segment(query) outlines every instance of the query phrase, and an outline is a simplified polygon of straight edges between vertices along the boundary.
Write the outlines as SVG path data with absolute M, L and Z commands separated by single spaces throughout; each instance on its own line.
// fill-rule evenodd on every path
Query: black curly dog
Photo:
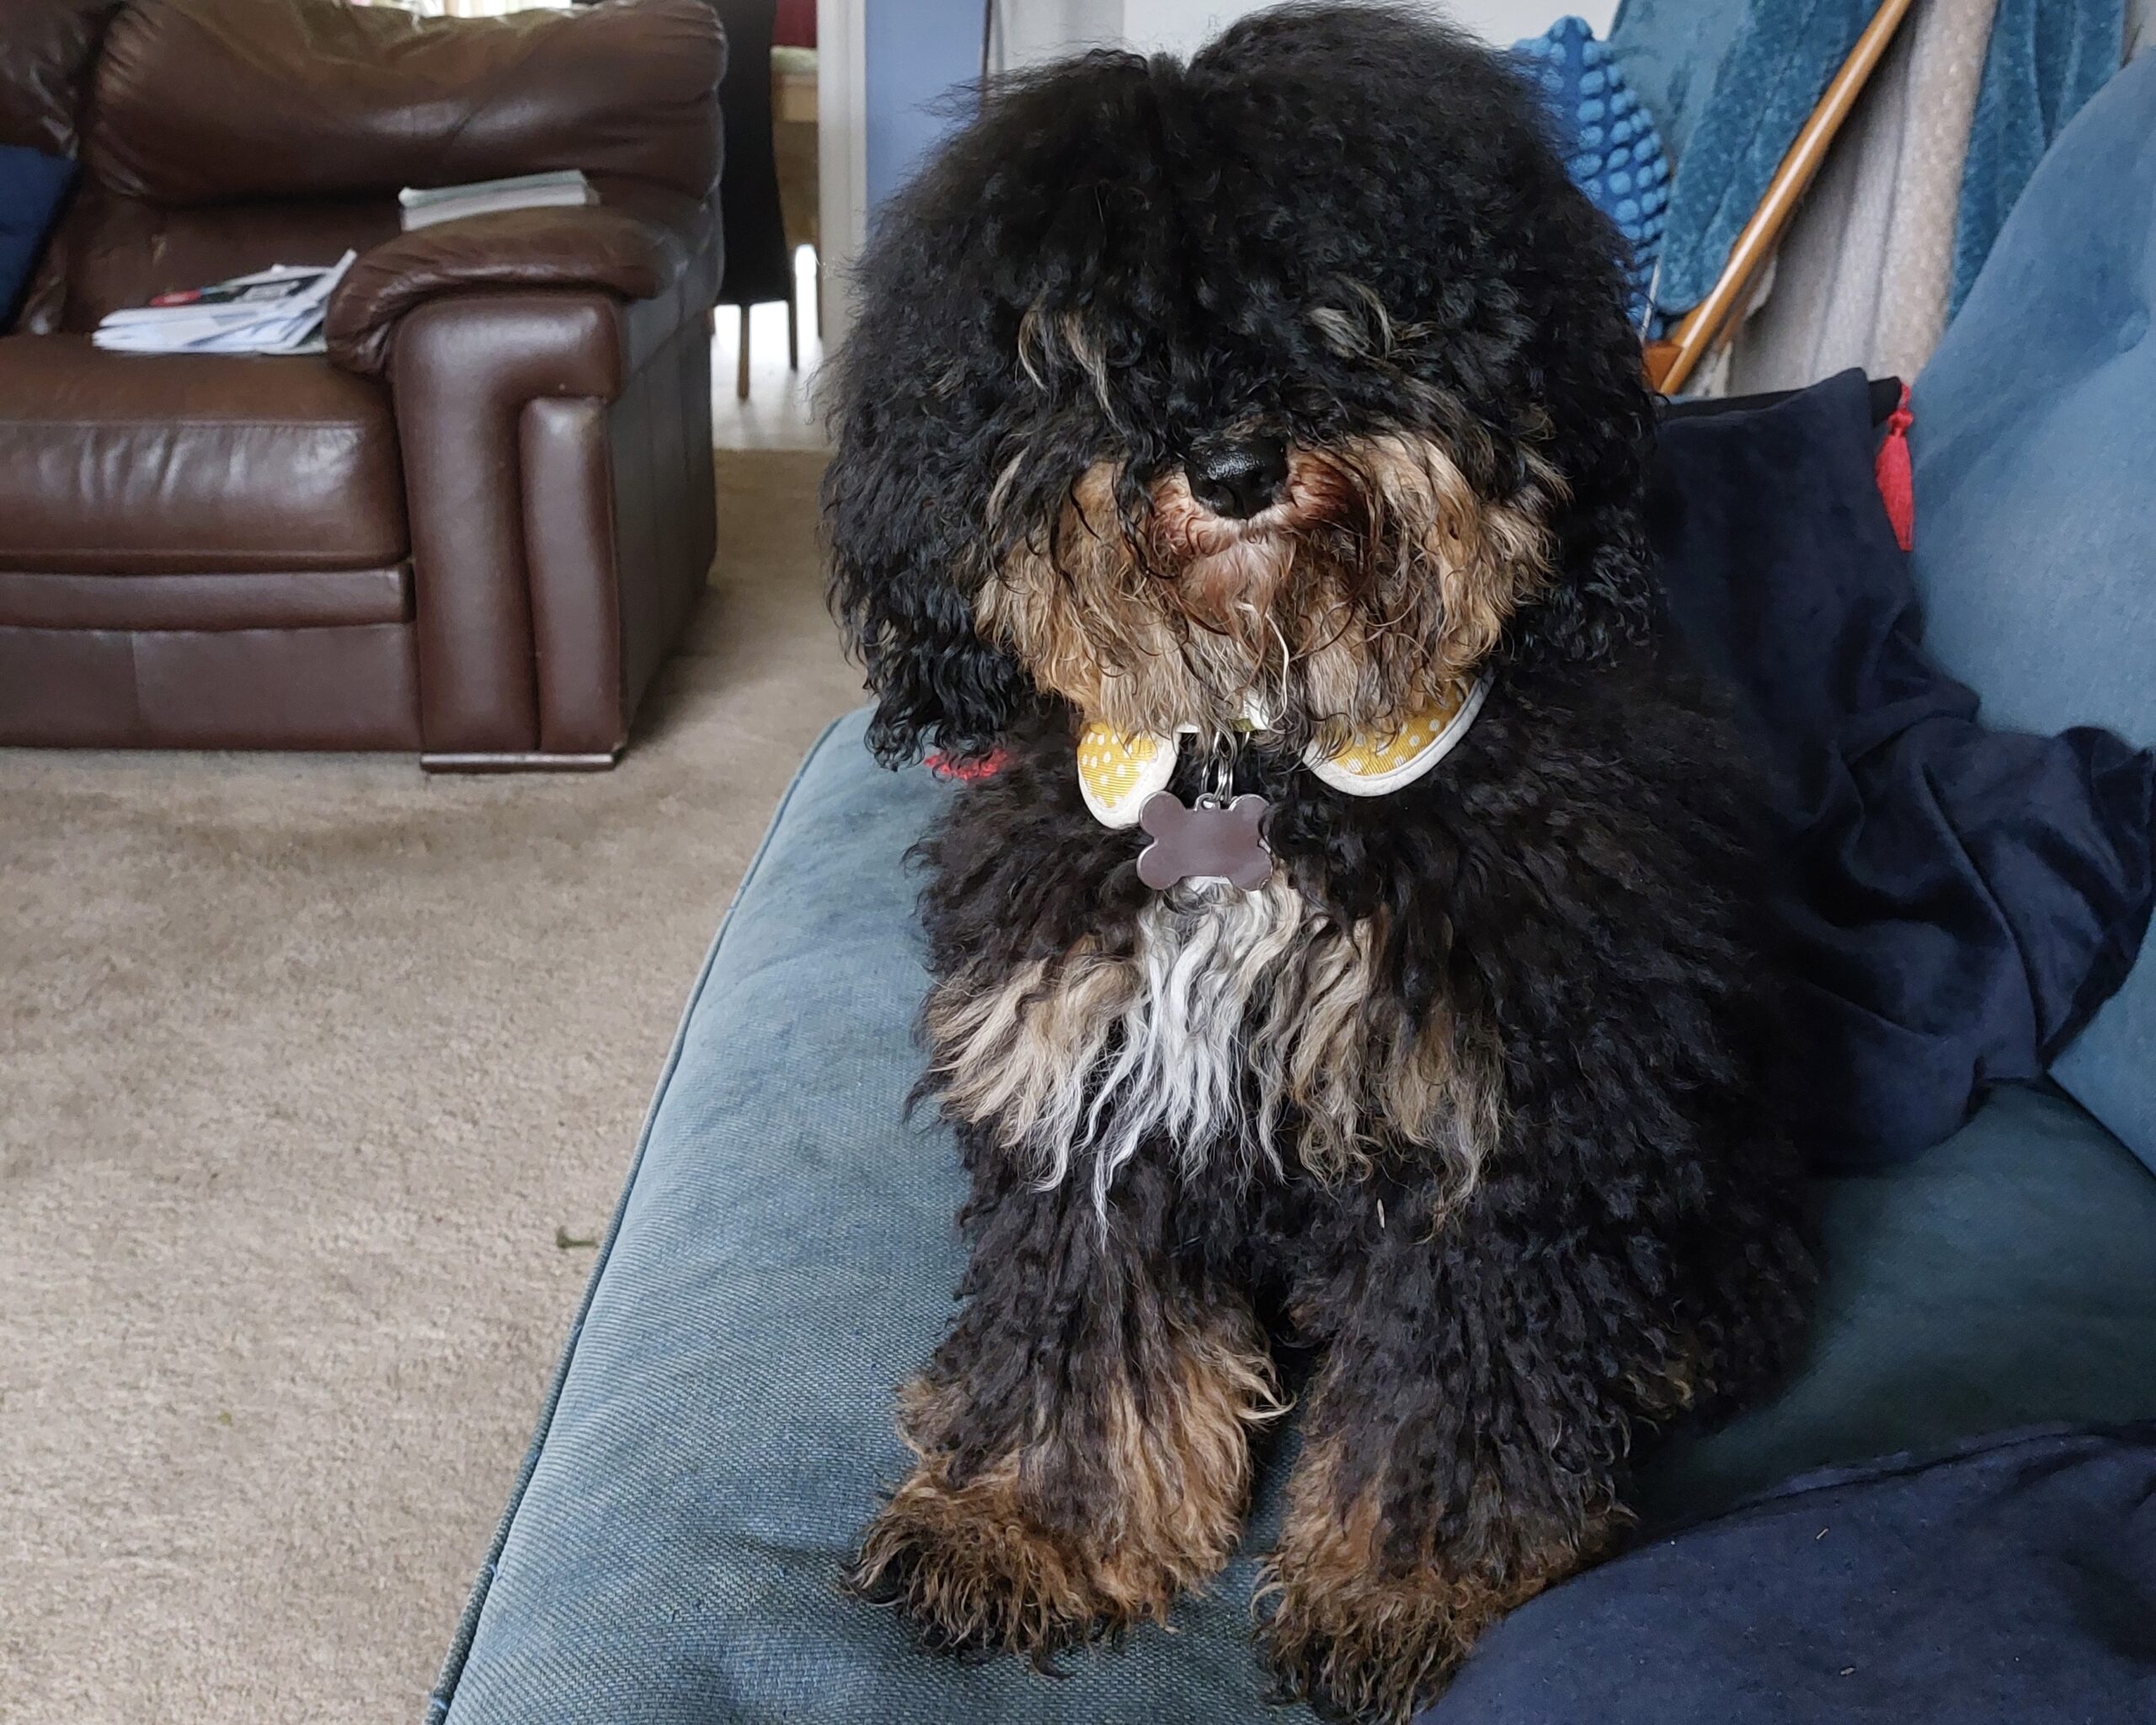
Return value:
M 1566 179 L 1528 92 L 1491 53 L 1405 12 L 1288 8 L 1238 24 L 1188 63 L 1100 52 L 1003 87 L 883 218 L 865 262 L 825 497 L 835 606 L 868 669 L 878 756 L 982 763 L 924 844 L 934 988 L 924 1015 L 930 1092 L 957 1128 L 972 1177 L 963 1311 L 900 1407 L 918 1465 L 867 1530 L 853 1579 L 912 1615 L 936 1645 L 1049 1653 L 1150 1618 L 1220 1569 L 1239 1535 L 1256 1429 L 1283 1407 L 1275 1344 L 1307 1359 L 1301 1452 L 1262 1599 L 1262 1638 L 1286 1689 L 1330 1708 L 1398 1720 L 1433 1696 L 1492 1618 L 1613 1546 L 1636 1438 L 1759 1395 L 1801 1336 L 1812 1284 L 1795 1167 L 1767 1087 L 1774 1021 L 1748 774 L 1715 707 L 1667 652 L 1639 519 L 1651 412 L 1610 229 Z M 1086 727 L 1182 744 L 1171 789 L 1267 798 L 1270 882 L 1142 884 L 1143 832 L 1096 816 L 1081 794 L 1076 740 Z M 1346 794 L 1315 771 L 1359 740 L 1415 739 L 1417 714 L 1479 681 L 1485 704 L 1434 769 L 1381 795 Z

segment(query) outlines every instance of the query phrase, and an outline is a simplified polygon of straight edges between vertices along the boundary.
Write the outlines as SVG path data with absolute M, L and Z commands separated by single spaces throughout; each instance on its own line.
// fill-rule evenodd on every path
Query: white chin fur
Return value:
M 1096 1200 L 1103 1207 L 1116 1174 L 1150 1136 L 1161 1135 L 1177 1144 L 1187 1172 L 1193 1172 L 1209 1146 L 1226 1139 L 1278 1166 L 1271 1128 L 1278 1094 L 1246 1097 L 1244 1078 L 1258 1063 L 1256 1047 L 1246 1051 L 1241 1034 L 1254 1001 L 1300 937 L 1307 906 L 1295 890 L 1277 878 L 1263 889 L 1246 893 L 1223 882 L 1192 880 L 1162 895 L 1139 914 L 1139 985 L 1119 1017 L 1120 1044 L 1112 1060 L 1087 1072 L 1073 1071 L 1065 1081 L 1077 1095 L 1054 1114 L 1078 1128 L 1035 1143 L 1047 1161 L 1043 1179 L 1052 1185 L 1065 1177 L 1074 1151 L 1091 1149 Z M 1262 1023 L 1253 1039 L 1292 1033 L 1291 1027 Z
M 1360 1170 L 1374 1146 L 1417 1146 L 1464 1196 L 1496 1127 L 1501 1067 L 1493 1058 L 1461 1053 L 1433 1026 L 1373 1022 L 1374 939 L 1368 926 L 1341 927 L 1278 874 L 1263 889 L 1246 893 L 1222 882 L 1185 881 L 1140 910 L 1131 949 L 1110 955 L 1086 943 L 1056 961 L 1033 960 L 988 982 L 965 971 L 943 979 L 928 1004 L 932 1084 L 950 1117 L 985 1128 L 1006 1151 L 1029 1158 L 1043 1186 L 1058 1185 L 1088 1157 L 1095 1199 L 1103 1211 L 1118 1172 L 1149 1144 L 1168 1149 L 1189 1177 L 1225 1153 L 1246 1174 L 1261 1166 L 1277 1173 L 1289 1156 L 1322 1179 Z

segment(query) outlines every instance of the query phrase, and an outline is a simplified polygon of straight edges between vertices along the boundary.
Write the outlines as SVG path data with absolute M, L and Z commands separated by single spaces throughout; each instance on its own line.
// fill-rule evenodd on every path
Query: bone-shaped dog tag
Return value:
M 1202 796 L 1195 807 L 1187 806 L 1170 792 L 1155 793 L 1143 806 L 1139 824 L 1154 839 L 1137 860 L 1140 880 L 1160 891 L 1190 879 L 1221 878 L 1246 892 L 1264 886 L 1271 877 L 1274 862 L 1262 831 L 1270 806 L 1263 798 L 1248 793 L 1225 804 L 1217 797 Z

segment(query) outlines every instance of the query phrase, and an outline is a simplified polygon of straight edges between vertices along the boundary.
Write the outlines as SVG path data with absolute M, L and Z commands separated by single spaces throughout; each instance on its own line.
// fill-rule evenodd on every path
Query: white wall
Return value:
M 999 61 L 1005 69 L 1032 66 L 1086 47 L 1121 43 L 1126 0 L 998 0 Z
M 819 307 L 825 353 L 841 347 L 852 321 L 853 296 L 852 267 L 865 242 L 868 216 L 867 153 L 867 122 L 866 0 L 817 0 L 819 50 Z
M 1262 8 L 1267 0 L 999 0 L 1004 65 L 1013 67 L 1032 64 L 1087 46 L 1111 44 L 1188 54 L 1228 22 Z M 1599 35 L 1607 31 L 1618 0 L 1448 0 L 1429 5 L 1493 43 L 1502 45 L 1539 33 L 1566 13 L 1583 16 Z
M 867 12 L 873 6 L 905 10 L 910 0 L 818 0 L 821 69 L 820 104 L 824 324 L 828 346 L 837 346 L 851 320 L 850 267 L 866 235 L 869 211 Z M 1033 65 L 1095 45 L 1134 45 L 1146 51 L 1192 52 L 1225 23 L 1261 8 L 1267 0 L 995 0 L 998 8 L 998 66 L 1006 69 Z M 1599 32 L 1606 32 L 1618 0 L 1419 0 L 1500 45 L 1538 33 L 1568 11 L 1584 17 Z M 968 55 L 965 66 L 953 65 L 953 81 L 972 76 L 975 64 Z

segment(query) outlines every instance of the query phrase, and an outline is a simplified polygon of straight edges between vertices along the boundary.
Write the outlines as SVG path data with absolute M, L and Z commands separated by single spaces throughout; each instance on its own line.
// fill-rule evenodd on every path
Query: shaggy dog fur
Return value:
M 1715 710 L 1665 653 L 1638 519 L 1650 414 L 1610 230 L 1565 179 L 1525 89 L 1486 51 L 1405 13 L 1298 7 L 1242 22 L 1187 64 L 1103 52 L 1005 87 L 886 215 L 865 263 L 826 494 L 836 606 L 869 670 L 879 756 L 1000 763 L 961 789 L 927 841 L 930 1092 L 956 1125 L 971 1173 L 970 1263 L 955 1328 L 900 1401 L 915 1467 L 868 1530 L 854 1576 L 944 1645 L 1033 1654 L 1166 1615 L 1230 1557 L 1246 1499 L 1253 1434 L 1283 1406 L 1276 1344 L 1309 1359 L 1302 1449 L 1261 1605 L 1262 1641 L 1287 1690 L 1335 1709 L 1401 1719 L 1437 1692 L 1481 1628 L 1620 1536 L 1626 1465 L 1642 1429 L 1726 1409 L 1771 1381 L 1801 1329 L 1812 1273 L 1796 1224 L 1798 1179 L 1764 1087 L 1772 1031 L 1747 777 Z M 1073 742 L 1081 717 L 1155 734 L 1193 725 L 1174 788 L 1187 799 L 1219 766 L 1270 803 L 1271 884 L 1143 886 L 1136 832 L 1103 827 L 1081 801 Z M 1433 690 L 1472 668 L 1492 690 L 1465 741 L 1427 777 L 1374 799 L 1337 795 L 1303 765 L 1304 749 L 1396 730 Z M 1216 509 L 1222 454 L 1272 474 L 1259 509 Z

